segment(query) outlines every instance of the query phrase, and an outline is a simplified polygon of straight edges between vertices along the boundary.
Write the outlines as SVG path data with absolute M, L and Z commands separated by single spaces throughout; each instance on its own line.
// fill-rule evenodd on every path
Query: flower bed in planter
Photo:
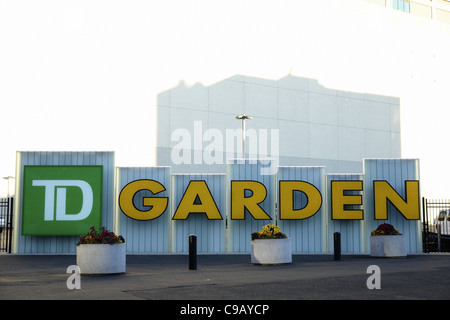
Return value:
M 252 234 L 251 249 L 251 264 L 284 264 L 292 262 L 291 239 L 288 239 L 286 235 L 282 233 L 278 226 L 269 224 L 269 225 L 264 226 L 262 232 L 256 232 Z
M 376 230 L 372 231 L 370 238 L 370 255 L 374 257 L 407 257 L 407 250 L 406 237 L 398 232 L 392 225 L 388 224 L 381 224 Z
M 97 232 L 93 226 L 87 235 L 80 237 L 80 240 L 77 245 L 77 265 L 79 266 L 81 274 L 87 275 L 124 273 L 126 270 L 126 245 L 123 237 L 117 236 L 103 227 L 101 228 L 101 232 Z

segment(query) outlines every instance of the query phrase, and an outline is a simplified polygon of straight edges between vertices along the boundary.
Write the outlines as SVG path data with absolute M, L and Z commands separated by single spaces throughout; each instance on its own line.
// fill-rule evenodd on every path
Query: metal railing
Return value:
M 8 198 L 1 198 L 0 201 L 0 252 L 4 252 L 11 253 L 12 243 L 13 218 L 13 204 L 14 200 L 12 196 Z
M 423 241 L 423 252 L 450 252 L 450 200 L 443 200 L 427 199 L 423 198 L 423 217 L 422 221 Z

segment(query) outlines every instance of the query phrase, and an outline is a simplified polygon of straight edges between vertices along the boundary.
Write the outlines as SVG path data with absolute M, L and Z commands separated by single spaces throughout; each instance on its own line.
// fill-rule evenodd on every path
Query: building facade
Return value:
M 241 146 L 242 134 L 241 121 L 236 121 L 236 115 L 242 113 L 250 115 L 252 119 L 246 121 L 246 135 L 245 156 L 249 158 L 276 157 L 282 166 L 301 165 L 313 165 L 326 166 L 327 172 L 342 173 L 362 172 L 362 158 L 397 158 L 401 156 L 400 111 L 400 102 L 398 97 L 350 92 L 327 88 L 319 84 L 317 80 L 292 76 L 287 76 L 277 80 L 262 79 L 241 75 L 237 75 L 206 87 L 200 84 L 190 87 L 181 82 L 178 86 L 158 95 L 157 165 L 171 166 L 174 172 L 199 172 L 224 171 L 228 158 L 242 157 Z M 209 149 L 223 152 L 208 161 Z
M 198 235 L 198 253 L 250 253 L 251 233 L 260 231 L 265 224 L 278 224 L 291 240 L 293 254 L 327 254 L 333 252 L 333 233 L 341 233 L 342 253 L 369 254 L 369 235 L 381 223 L 391 223 L 406 236 L 408 253 L 422 253 L 422 246 L 420 213 L 419 162 L 413 159 L 364 159 L 362 174 L 327 174 L 324 166 L 281 166 L 269 174 L 265 170 L 268 161 L 238 160 L 229 161 L 225 173 L 182 174 L 172 173 L 170 167 L 115 167 L 113 152 L 18 152 L 17 157 L 17 169 L 13 252 L 23 254 L 74 254 L 80 235 L 88 233 L 92 226 L 104 226 L 125 237 L 128 254 L 187 254 L 189 234 Z M 381 203 L 378 199 L 376 194 L 381 194 Z M 382 189 L 376 183 L 383 183 Z M 342 185 L 336 190 L 335 184 Z

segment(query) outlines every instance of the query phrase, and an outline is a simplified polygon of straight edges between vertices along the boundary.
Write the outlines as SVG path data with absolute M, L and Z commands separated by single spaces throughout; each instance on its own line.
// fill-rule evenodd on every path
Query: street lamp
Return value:
M 248 119 L 252 119 L 252 117 L 244 114 L 236 116 L 236 119 L 242 120 L 242 158 L 245 158 L 245 121 Z
M 7 181 L 7 198 L 11 197 L 10 196 L 10 179 L 14 179 L 14 177 L 12 176 L 8 176 L 6 177 L 2 177 L 2 179 L 6 179 Z

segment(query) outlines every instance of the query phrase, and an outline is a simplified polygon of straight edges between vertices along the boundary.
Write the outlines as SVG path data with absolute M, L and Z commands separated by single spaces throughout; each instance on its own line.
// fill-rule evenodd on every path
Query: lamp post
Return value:
M 245 158 L 245 121 L 248 119 L 252 119 L 252 117 L 244 114 L 236 116 L 236 119 L 242 120 L 242 158 Z
M 6 180 L 7 180 L 7 198 L 11 197 L 10 196 L 10 179 L 14 179 L 14 177 L 12 176 L 8 176 L 6 177 L 1 177 Z

